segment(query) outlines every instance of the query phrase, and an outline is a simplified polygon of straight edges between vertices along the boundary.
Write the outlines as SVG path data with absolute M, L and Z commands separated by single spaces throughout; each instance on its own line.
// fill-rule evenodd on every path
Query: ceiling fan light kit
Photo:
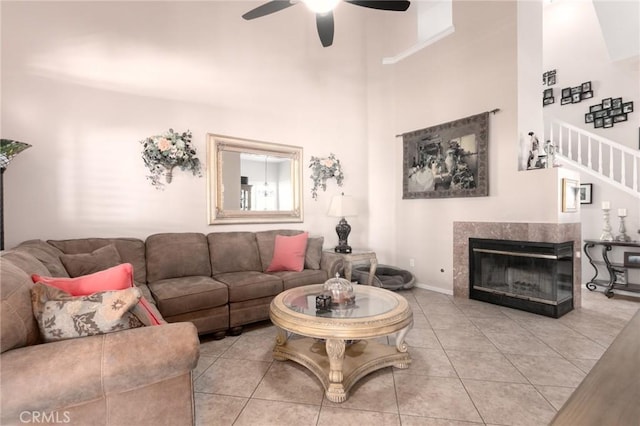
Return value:
M 311 11 L 315 13 L 325 14 L 326 13 L 333 10 L 336 7 L 340 0 L 302 0 Z
M 316 13 L 316 24 L 319 37 L 322 44 L 325 47 L 331 46 L 333 42 L 334 30 L 334 25 L 333 10 L 340 1 L 358 6 L 374 9 L 392 11 L 406 11 L 410 5 L 410 1 L 404 0 L 302 0 L 312 12 Z M 272 0 L 249 11 L 241 16 L 246 20 L 250 20 L 271 14 L 283 10 L 298 3 L 293 0 Z

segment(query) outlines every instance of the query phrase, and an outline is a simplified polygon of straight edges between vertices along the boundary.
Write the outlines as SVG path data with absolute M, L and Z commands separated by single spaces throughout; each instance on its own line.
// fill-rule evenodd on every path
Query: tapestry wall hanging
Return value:
M 439 125 L 403 134 L 403 199 L 430 198 L 448 198 L 488 196 L 488 112 L 486 112 Z

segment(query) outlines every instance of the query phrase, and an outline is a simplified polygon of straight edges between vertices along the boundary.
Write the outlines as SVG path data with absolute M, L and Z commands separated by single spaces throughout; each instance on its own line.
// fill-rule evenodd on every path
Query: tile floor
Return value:
M 296 425 L 430 425 L 546 425 L 630 318 L 640 307 L 640 298 L 617 296 L 609 300 L 601 293 L 593 293 L 583 290 L 583 307 L 557 320 L 472 300 L 455 298 L 423 289 L 415 288 L 400 293 L 410 301 L 414 314 L 414 326 L 406 338 L 413 361 L 408 369 L 385 368 L 364 378 L 354 386 L 347 401 L 341 404 L 333 403 L 325 399 L 322 386 L 312 373 L 292 361 L 272 361 L 271 353 L 274 343 L 275 329 L 268 321 L 253 326 L 241 335 L 216 341 L 202 338 L 200 361 L 194 373 L 197 425 Z

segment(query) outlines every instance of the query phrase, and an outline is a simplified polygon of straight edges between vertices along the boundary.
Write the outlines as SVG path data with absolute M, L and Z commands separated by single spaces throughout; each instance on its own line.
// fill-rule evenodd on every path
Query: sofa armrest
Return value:
M 2 423 L 14 421 L 22 410 L 51 410 L 101 398 L 109 394 L 124 392 L 187 374 L 196 366 L 199 356 L 199 342 L 195 325 L 185 322 L 138 328 L 107 334 L 25 347 L 8 351 L 1 355 L 1 378 L 2 396 L 1 401 Z
M 323 251 L 320 263 L 320 270 L 326 270 L 329 278 L 335 277 L 336 273 L 342 274 L 344 269 L 343 257 L 338 254 L 330 252 Z

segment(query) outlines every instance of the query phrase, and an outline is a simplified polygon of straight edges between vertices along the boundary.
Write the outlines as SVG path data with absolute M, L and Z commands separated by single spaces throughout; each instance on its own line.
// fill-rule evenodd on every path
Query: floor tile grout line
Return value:
M 487 424 L 476 404 L 464 383 L 466 379 L 462 379 L 458 370 L 452 362 L 448 351 L 455 350 L 459 350 L 467 352 L 479 352 L 483 353 L 487 351 L 469 351 L 465 349 L 445 349 L 434 328 L 427 314 L 429 305 L 434 305 L 437 303 L 424 303 L 426 297 L 418 298 L 414 294 L 410 293 L 407 297 L 411 300 L 412 308 L 423 315 L 426 321 L 427 327 L 416 329 L 420 332 L 428 330 L 432 333 L 441 350 L 443 351 L 447 360 L 451 366 L 456 377 L 462 384 L 468 397 L 471 401 L 479 416 L 483 423 Z M 508 362 L 524 379 L 528 383 L 521 383 L 517 382 L 485 380 L 469 378 L 468 381 L 483 381 L 499 383 L 507 383 L 526 384 L 532 387 L 539 396 L 557 413 L 557 410 L 553 403 L 540 390 L 544 385 L 536 385 L 516 366 L 507 353 L 502 351 L 488 336 L 489 330 L 481 328 L 480 324 L 477 320 L 484 317 L 475 315 L 467 310 L 459 309 L 461 316 L 467 319 L 480 334 L 490 341 L 500 355 L 501 354 Z M 571 360 L 578 360 L 581 358 L 571 358 L 562 354 L 548 343 L 540 338 L 533 332 L 529 329 L 523 327 L 519 324 L 524 319 L 519 319 L 502 312 L 505 318 L 526 330 L 527 335 L 534 337 L 555 353 L 557 357 L 564 360 L 574 366 L 577 370 L 585 375 L 588 373 Z M 596 340 L 595 335 L 582 332 L 585 329 L 580 327 L 575 328 L 579 323 L 580 317 L 577 316 L 570 321 L 562 322 L 559 321 L 554 323 L 560 325 L 573 333 L 576 333 L 576 338 L 583 338 L 605 349 L 609 346 Z M 243 406 L 233 421 L 234 424 L 238 423 L 241 414 L 245 411 L 251 400 L 259 400 L 270 401 L 255 396 L 257 390 L 273 366 L 275 361 L 271 361 L 268 368 L 262 376 L 249 397 L 241 397 L 245 399 Z M 224 358 L 223 354 L 228 353 L 231 347 L 237 344 L 239 339 L 232 343 L 219 354 L 216 356 L 207 355 L 214 360 L 194 379 L 194 382 L 201 377 L 217 362 L 221 359 L 235 359 L 233 358 Z M 394 389 L 393 390 L 395 397 L 395 407 L 400 424 L 402 424 L 402 415 L 400 412 L 400 404 L 398 392 L 397 381 L 398 376 L 395 369 L 391 368 Z M 329 407 L 324 404 L 326 398 L 323 392 L 323 398 L 315 418 L 315 422 L 316 426 L 320 424 L 322 410 Z M 597 310 L 593 310 L 594 314 L 593 317 L 602 316 L 607 317 L 606 312 L 602 312 Z M 554 387 L 570 389 L 575 389 L 575 387 L 569 386 L 563 386 L 547 385 Z M 616 336 L 624 326 L 624 324 L 619 328 L 612 328 L 612 330 L 617 330 Z M 604 325 L 609 324 L 616 319 L 609 316 L 610 319 Z M 362 409 L 354 408 L 344 409 L 357 411 Z M 420 418 L 435 418 L 427 416 L 416 416 Z M 210 394 L 207 392 L 194 392 L 198 394 Z M 454 304 L 451 300 L 442 303 L 450 303 Z M 626 324 L 627 320 L 619 319 Z M 419 299 L 423 299 L 423 303 L 418 302 Z M 310 405 L 305 403 L 293 403 L 296 404 L 303 404 Z M 504 334 L 504 332 L 498 331 L 497 333 Z M 371 410 L 374 413 L 379 411 Z M 442 333 L 446 333 L 445 328 Z M 225 395 L 223 394 L 213 394 L 216 395 Z M 437 377 L 428 375 L 428 377 Z M 238 396 L 228 395 L 234 397 Z

